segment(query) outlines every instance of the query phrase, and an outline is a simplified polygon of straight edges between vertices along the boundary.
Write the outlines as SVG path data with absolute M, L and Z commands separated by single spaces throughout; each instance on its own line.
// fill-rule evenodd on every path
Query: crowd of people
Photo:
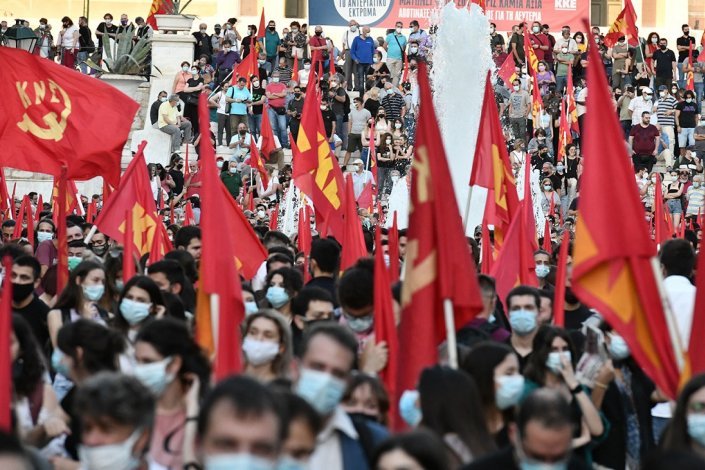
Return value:
M 331 148 L 353 180 L 357 199 L 371 180 L 375 158 L 381 213 L 358 209 L 368 256 L 383 251 L 388 269 L 400 269 L 407 257 L 407 230 L 389 230 L 391 215 L 408 201 L 418 107 L 416 63 L 431 63 L 435 30 L 427 32 L 412 20 L 406 33 L 401 22 L 383 38 L 370 38 L 368 28 L 352 20 L 338 47 L 318 25 L 310 37 L 306 26 L 294 21 L 280 33 L 272 20 L 261 42 L 254 24 L 240 37 L 234 17 L 211 34 L 200 24 L 193 61 L 183 63 L 172 90 L 162 91 L 150 110 L 151 122 L 173 138 L 170 164 L 149 164 L 151 189 L 174 249 L 158 261 L 136 260 L 136 276 L 124 279 L 122 243 L 101 233 L 85 215 L 69 214 L 66 225 L 69 277 L 66 287 L 57 292 L 58 235 L 52 205 L 27 194 L 37 221 L 33 245 L 14 219 L 2 221 L 0 258 L 12 257 L 12 269 L 3 276 L 12 283 L 13 432 L 1 434 L 0 460 L 19 468 L 96 469 L 458 469 L 684 469 L 705 467 L 705 375 L 694 376 L 671 401 L 634 361 L 627 342 L 594 310 L 573 294 L 569 276 L 563 293 L 555 288 L 559 248 L 568 243 L 570 267 L 582 168 L 579 133 L 586 101 L 587 36 L 564 27 L 556 39 L 546 24 L 518 25 L 507 39 L 492 29 L 489 42 L 498 68 L 513 57 L 516 77 L 511 84 L 496 80 L 495 92 L 517 184 L 530 164 L 537 189 L 534 201 L 550 228 L 534 257 L 539 288 L 519 284 L 501 299 L 492 276 L 477 274 L 484 309 L 470 323 L 456 326 L 458 369 L 447 364 L 447 344 L 439 345 L 441 362 L 422 371 L 414 388 L 390 394 L 380 377 L 388 364 L 388 345 L 375 339 L 375 263 L 365 256 L 341 273 L 341 242 L 319 234 L 312 218 L 310 254 L 305 255 L 296 231 L 281 222 L 287 191 L 293 190 L 292 170 L 277 153 L 295 144 L 312 62 L 334 61 L 323 64 L 321 113 Z M 673 56 L 650 40 L 634 49 L 621 39 L 609 49 L 599 31 L 592 30 L 625 132 L 625 141 L 610 144 L 630 146 L 646 216 L 654 218 L 657 194 L 665 199 L 677 237 L 662 243 L 659 256 L 665 293 L 674 312 L 681 343 L 688 344 L 694 314 L 696 254 L 701 240 L 700 216 L 705 194 L 700 153 L 705 127 L 698 127 L 703 82 L 699 64 L 674 60 L 667 80 L 662 62 Z M 231 158 L 220 157 L 222 183 L 241 207 L 268 254 L 254 278 L 241 280 L 245 318 L 240 326 L 243 372 L 215 383 L 212 362 L 194 337 L 202 243 L 200 220 L 200 145 L 232 148 Z M 269 184 L 250 165 L 251 142 L 261 142 L 262 114 L 266 112 L 280 147 L 267 156 Z M 578 127 L 559 153 L 560 108 L 566 94 L 575 96 Z M 206 93 L 218 130 L 201 143 L 195 96 Z M 259 73 L 230 82 L 235 65 L 259 49 Z M 487 225 L 466 240 L 478 267 L 485 245 Z M 523 42 L 528 40 L 539 60 L 535 82 L 526 68 Z M 403 303 L 400 280 L 390 288 L 398 324 Z M 552 304 L 560 297 L 565 303 L 565 326 L 555 326 Z M 532 117 L 532 85 L 541 88 L 543 111 Z M 695 94 L 678 81 L 690 66 L 695 70 Z M 195 145 L 196 154 L 187 159 L 181 150 L 183 142 Z M 95 194 L 90 201 L 100 211 L 103 197 Z M 567 89 L 569 73 L 576 89 Z

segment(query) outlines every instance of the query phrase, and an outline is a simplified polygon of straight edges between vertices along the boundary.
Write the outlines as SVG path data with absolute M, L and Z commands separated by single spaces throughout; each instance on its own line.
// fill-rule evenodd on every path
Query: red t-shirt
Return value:
M 543 34 L 531 34 L 529 37 L 532 48 L 534 44 L 541 46 L 550 46 L 550 42 L 547 36 Z M 536 56 L 539 61 L 545 60 L 545 54 L 551 54 L 551 50 L 544 50 L 539 47 L 533 49 Z
M 273 93 L 280 93 L 284 92 L 287 88 L 285 84 L 281 82 L 276 83 L 272 82 L 266 86 L 266 92 Z M 268 104 L 273 107 L 285 107 L 285 97 L 280 98 L 268 99 Z
M 655 138 L 660 135 L 658 129 L 653 125 L 651 125 L 644 127 L 640 124 L 631 127 L 630 136 L 633 137 L 633 142 L 632 149 L 634 154 L 645 155 L 651 155 L 655 149 Z

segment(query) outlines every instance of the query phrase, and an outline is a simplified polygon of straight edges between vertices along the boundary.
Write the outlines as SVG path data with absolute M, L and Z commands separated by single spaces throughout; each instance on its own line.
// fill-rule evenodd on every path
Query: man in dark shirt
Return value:
M 512 35 L 510 42 L 510 52 L 513 56 L 515 60 L 515 64 L 518 65 L 524 63 L 525 59 L 524 44 L 525 23 L 521 22 L 518 26 L 517 32 Z
M 206 55 L 210 58 L 213 54 L 212 45 L 210 38 L 210 36 L 207 32 L 207 26 L 204 22 L 199 25 L 199 31 L 192 34 L 196 41 L 194 47 L 194 60 L 198 60 L 202 55 Z
M 24 318 L 30 326 L 41 348 L 47 344 L 49 337 L 47 322 L 47 316 L 50 309 L 47 305 L 35 296 L 34 290 L 38 288 L 40 283 L 40 265 L 36 258 L 28 255 L 23 255 L 14 260 L 10 279 L 13 287 L 12 298 L 12 312 L 18 314 Z
M 645 168 L 650 172 L 656 160 L 658 141 L 660 137 L 660 133 L 656 127 L 650 124 L 650 114 L 647 110 L 642 113 L 642 121 L 637 125 L 632 127 L 629 136 L 629 144 L 632 150 L 632 157 L 635 168 Z
M 150 110 L 150 121 L 153 126 L 158 122 L 159 107 L 166 101 L 168 97 L 167 92 L 163 90 L 159 92 L 158 99 L 151 105 Z
M 312 278 L 306 285 L 307 287 L 314 286 L 319 287 L 329 292 L 334 300 L 335 307 L 338 307 L 336 288 L 335 274 L 339 267 L 340 257 L 340 245 L 334 240 L 327 238 L 320 238 L 312 241 L 311 250 L 309 257 L 309 268 Z
M 681 89 L 685 88 L 685 75 L 682 68 L 684 62 L 689 58 L 689 50 L 692 44 L 693 49 L 695 49 L 695 38 L 689 35 L 689 24 L 683 24 L 682 29 L 683 35 L 676 40 L 678 55 L 678 62 L 677 66 L 679 75 L 678 80 L 678 85 Z
M 496 32 L 496 24 L 491 22 L 490 27 L 490 44 L 493 51 L 497 49 L 497 46 L 500 46 L 501 50 L 504 50 L 505 41 L 503 35 Z
M 321 112 L 323 120 L 327 138 L 329 142 L 332 137 L 335 130 L 336 118 L 335 114 L 330 108 L 330 104 L 326 101 L 321 101 Z
M 290 101 L 287 107 L 287 114 L 290 119 L 289 124 L 290 130 L 294 140 L 298 140 L 298 134 L 304 103 L 303 95 L 300 86 L 296 86 L 293 91 L 294 99 Z
M 653 59 L 655 71 L 654 86 L 657 90 L 661 85 L 665 85 L 670 88 L 672 82 L 675 76 L 676 70 L 676 58 L 674 52 L 668 48 L 668 40 L 662 37 L 659 42 L 659 49 L 653 52 Z

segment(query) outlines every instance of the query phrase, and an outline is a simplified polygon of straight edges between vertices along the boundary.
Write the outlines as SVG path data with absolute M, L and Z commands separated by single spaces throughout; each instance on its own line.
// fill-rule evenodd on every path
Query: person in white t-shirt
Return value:
M 76 55 L 77 55 L 79 48 L 79 29 L 68 16 L 62 17 L 62 24 L 63 28 L 59 35 L 59 42 L 61 49 L 61 64 L 72 69 L 75 68 Z

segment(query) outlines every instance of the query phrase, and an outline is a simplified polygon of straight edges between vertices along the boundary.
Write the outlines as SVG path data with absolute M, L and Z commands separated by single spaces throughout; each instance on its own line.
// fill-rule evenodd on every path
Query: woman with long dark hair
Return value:
M 142 275 L 133 276 L 125 285 L 118 299 L 118 308 L 114 318 L 112 326 L 125 335 L 130 343 L 134 342 L 141 327 L 159 315 L 163 315 L 165 311 L 163 296 L 157 284 L 149 277 Z
M 488 341 L 484 341 L 477 344 L 468 354 L 462 364 L 462 369 L 466 372 L 475 380 L 482 404 L 481 408 L 484 412 L 488 429 L 498 448 L 502 448 L 510 444 L 508 431 L 509 423 L 513 421 L 514 408 L 518 403 L 522 395 L 524 387 L 524 378 L 519 371 L 519 360 L 517 354 L 506 344 Z
M 445 367 L 435 366 L 424 370 L 421 374 L 418 386 L 420 400 L 421 418 L 420 427 L 431 430 L 443 440 L 448 456 L 453 468 L 466 464 L 484 455 L 494 451 L 496 447 L 489 432 L 484 418 L 478 411 L 482 406 L 480 396 L 473 379 L 466 373 Z
M 209 384 L 210 366 L 208 359 L 193 339 L 184 322 L 170 318 L 166 318 L 148 322 L 140 330 L 135 341 L 135 358 L 137 363 L 134 368 L 134 375 L 153 392 L 157 399 L 156 417 L 150 446 L 152 460 L 166 468 L 181 468 L 184 461 L 184 442 L 185 434 L 190 431 L 187 425 L 187 418 L 198 415 L 200 401 Z

